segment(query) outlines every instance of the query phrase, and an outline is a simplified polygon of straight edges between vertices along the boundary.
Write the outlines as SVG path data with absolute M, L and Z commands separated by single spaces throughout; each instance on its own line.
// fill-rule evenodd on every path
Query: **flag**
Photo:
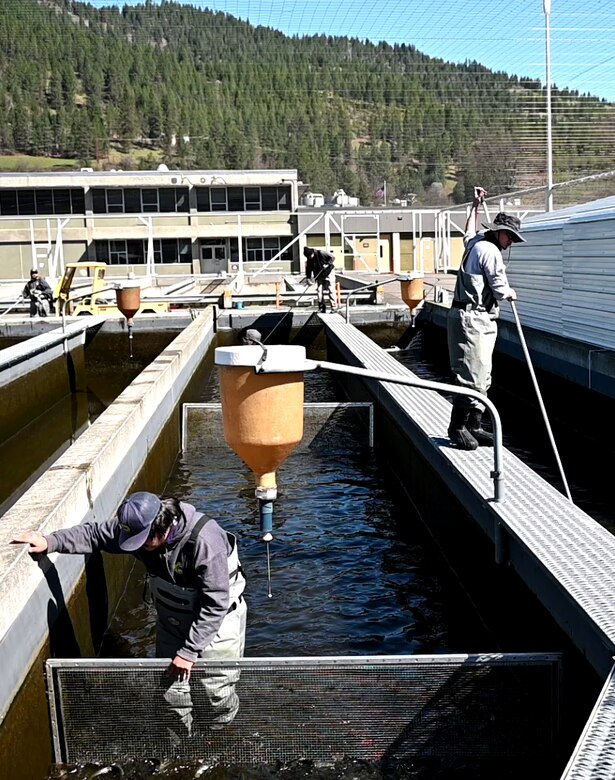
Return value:
M 381 187 L 377 189 L 375 193 L 375 197 L 379 199 L 383 199 L 385 195 L 385 189 L 386 185 L 384 182 Z

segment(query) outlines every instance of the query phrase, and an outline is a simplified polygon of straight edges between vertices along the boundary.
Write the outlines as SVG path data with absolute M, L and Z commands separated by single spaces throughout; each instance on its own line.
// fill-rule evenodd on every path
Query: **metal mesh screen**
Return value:
M 194 668 L 191 683 L 195 720 L 195 732 L 174 748 L 168 734 L 169 712 L 162 695 L 166 662 L 159 660 L 48 660 L 46 668 L 56 762 L 115 762 L 124 759 L 171 756 L 236 764 L 257 764 L 305 760 L 328 761 L 350 758 L 402 766 L 407 762 L 443 760 L 450 764 L 485 760 L 509 767 L 548 761 L 556 749 L 559 684 L 559 654 L 486 655 L 271 659 L 245 659 L 230 666 L 217 662 L 199 661 Z M 207 733 L 208 705 L 201 680 L 221 670 L 240 671 L 236 687 L 241 706 L 233 723 L 221 732 Z
M 354 445 L 373 446 L 373 407 L 372 403 L 350 402 L 332 403 L 304 403 L 304 437 L 292 454 L 296 454 L 308 448 L 326 447 L 332 439 L 337 438 L 342 432 L 344 441 L 352 441 Z M 182 439 L 182 448 L 184 452 L 201 448 L 213 449 L 220 448 L 229 449 L 224 439 L 221 404 L 217 403 L 183 404 Z

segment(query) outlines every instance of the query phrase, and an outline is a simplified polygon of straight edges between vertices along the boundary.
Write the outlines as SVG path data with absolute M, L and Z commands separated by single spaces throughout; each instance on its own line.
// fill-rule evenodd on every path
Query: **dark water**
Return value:
M 271 546 L 272 599 L 268 598 L 266 549 L 260 539 L 253 473 L 227 449 L 188 452 L 180 456 L 165 492 L 180 496 L 217 519 L 239 537 L 242 563 L 247 572 L 249 613 L 245 655 L 258 656 L 403 654 L 480 651 L 493 641 L 436 551 L 429 545 L 410 505 L 395 503 L 387 477 L 380 471 L 374 451 L 364 444 L 365 432 L 349 428 L 305 451 L 291 455 L 278 471 L 278 498 L 274 506 L 275 541 Z M 114 623 L 111 632 L 130 656 L 153 655 L 154 629 L 148 607 L 140 603 L 141 585 L 135 582 L 132 616 L 121 615 Z M 306 400 L 338 401 L 339 389 L 326 374 L 306 375 Z M 218 401 L 216 376 L 201 398 L 205 402 Z
M 227 449 L 188 452 L 180 456 L 165 492 L 178 495 L 214 517 L 239 537 L 241 561 L 247 572 L 248 623 L 245 656 L 259 657 L 412 654 L 519 651 L 519 645 L 506 648 L 426 533 L 413 508 L 379 464 L 378 454 L 363 443 L 357 432 L 343 427 L 335 436 L 308 451 L 291 455 L 278 472 L 279 495 L 274 508 L 275 539 L 271 551 L 272 599 L 267 596 L 267 557 L 259 536 L 253 474 Z M 191 778 L 201 776 L 220 778 L 310 777 L 319 780 L 334 778 L 473 778 L 517 778 L 529 775 L 514 762 L 469 759 L 443 761 L 425 755 L 421 761 L 395 766 L 347 759 L 325 763 L 303 762 L 273 766 L 230 767 L 190 762 L 143 762 L 118 765 L 57 768 L 52 778 L 129 777 Z M 154 655 L 154 614 L 142 600 L 143 574 L 135 569 L 123 603 L 110 628 L 101 655 L 142 657 Z M 306 401 L 343 401 L 343 392 L 332 377 L 320 374 L 306 374 Z M 403 359 L 414 370 L 431 379 L 433 368 L 422 358 L 418 341 Z M 209 402 L 219 400 L 215 370 L 200 400 Z M 552 767 L 542 765 L 541 778 L 556 777 Z M 532 650 L 556 649 L 533 645 Z
M 85 377 L 79 377 L 81 387 L 61 399 L 51 407 L 33 410 L 32 421 L 8 440 L 0 442 L 0 463 L 11 463 L 11 469 L 0 469 L 0 517 L 37 480 L 100 415 L 173 338 L 174 333 L 151 334 L 139 333 L 138 328 L 134 340 L 133 357 L 129 356 L 126 334 L 97 334 L 85 350 Z M 5 339 L 0 344 L 1 348 L 21 341 Z

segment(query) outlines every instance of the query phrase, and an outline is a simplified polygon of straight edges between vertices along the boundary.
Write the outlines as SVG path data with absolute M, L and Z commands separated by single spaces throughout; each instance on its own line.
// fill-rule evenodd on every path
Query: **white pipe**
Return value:
M 263 346 L 263 355 L 260 363 L 255 366 L 256 373 L 286 373 L 294 371 L 304 371 L 318 369 L 323 369 L 344 374 L 349 374 L 379 381 L 416 387 L 470 397 L 479 400 L 489 411 L 493 425 L 494 445 L 494 467 L 491 474 L 494 484 L 494 502 L 502 502 L 504 497 L 503 474 L 503 442 L 501 420 L 495 405 L 485 395 L 474 390 L 455 385 L 425 380 L 413 376 L 390 374 L 352 366 L 322 361 L 305 360 L 299 365 L 295 366 L 285 363 L 267 365 L 267 349 Z
M 547 186 L 546 211 L 549 212 L 553 211 L 553 160 L 552 137 L 552 118 L 551 95 L 551 57 L 550 34 L 550 22 L 551 0 L 543 0 L 543 5 L 545 17 L 545 35 L 546 57 L 546 85 L 547 107 Z

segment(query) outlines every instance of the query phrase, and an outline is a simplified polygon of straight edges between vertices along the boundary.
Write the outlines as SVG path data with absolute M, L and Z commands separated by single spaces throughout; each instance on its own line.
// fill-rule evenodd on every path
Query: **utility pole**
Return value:
M 551 62 L 550 39 L 550 24 L 551 0 L 543 0 L 543 8 L 545 16 L 546 67 L 546 87 L 547 109 L 547 188 L 546 211 L 550 213 L 553 209 L 553 170 L 552 127 L 551 90 Z

